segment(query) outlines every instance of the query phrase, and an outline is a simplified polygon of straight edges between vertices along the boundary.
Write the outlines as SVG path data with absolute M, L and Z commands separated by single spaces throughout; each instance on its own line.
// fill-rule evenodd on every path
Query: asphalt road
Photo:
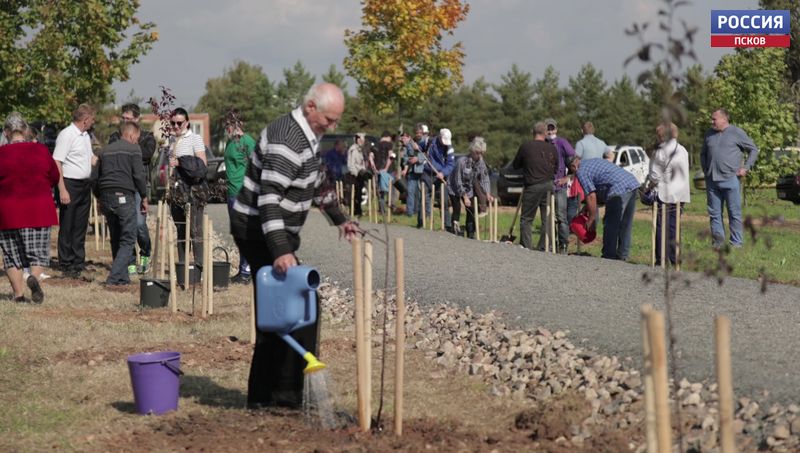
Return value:
M 606 354 L 633 358 L 638 365 L 641 359 L 640 306 L 647 303 L 664 310 L 663 279 L 660 275 L 649 285 L 641 277 L 650 267 L 581 256 L 560 256 L 524 250 L 517 246 L 483 243 L 456 237 L 446 233 L 424 231 L 393 225 L 390 235 L 405 238 L 406 295 L 424 305 L 445 302 L 482 312 L 492 310 L 500 311 L 509 325 L 524 329 L 539 327 L 569 330 L 572 341 Z M 727 278 L 722 286 L 698 274 L 684 273 L 690 284 L 681 283 L 672 305 L 680 374 L 691 381 L 714 380 L 714 317 L 723 314 L 732 320 L 732 357 L 735 391 L 738 396 L 759 396 L 763 390 L 770 390 L 768 400 L 797 401 L 796 390 L 800 367 L 800 288 L 783 285 L 770 285 L 763 295 L 757 281 Z M 349 243 L 338 240 L 338 230 L 328 225 L 323 216 L 313 210 L 302 233 L 302 244 L 298 254 L 305 263 L 317 267 L 321 273 L 345 287 L 352 288 L 352 255 Z M 385 247 L 374 240 L 374 288 L 383 288 Z M 218 232 L 229 230 L 225 205 L 212 205 L 208 211 Z M 383 226 L 362 224 L 365 228 L 375 228 L 383 238 Z

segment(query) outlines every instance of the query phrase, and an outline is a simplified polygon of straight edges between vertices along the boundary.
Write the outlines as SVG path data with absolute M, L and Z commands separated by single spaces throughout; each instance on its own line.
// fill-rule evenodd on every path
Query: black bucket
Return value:
M 189 268 L 189 285 L 200 283 L 201 279 L 201 271 L 200 267 L 195 264 L 197 263 L 190 263 Z M 175 264 L 176 278 L 177 284 L 182 287 L 186 287 L 184 286 L 185 275 L 184 262 L 178 262 Z
M 144 307 L 155 308 L 167 307 L 169 298 L 170 292 L 169 280 L 165 280 L 142 278 L 140 281 L 140 305 Z
M 225 248 L 218 246 L 214 248 L 214 252 L 219 249 L 223 251 L 225 255 L 225 261 L 213 261 L 213 287 L 218 288 L 228 288 L 230 281 L 230 272 L 231 266 L 228 252 Z

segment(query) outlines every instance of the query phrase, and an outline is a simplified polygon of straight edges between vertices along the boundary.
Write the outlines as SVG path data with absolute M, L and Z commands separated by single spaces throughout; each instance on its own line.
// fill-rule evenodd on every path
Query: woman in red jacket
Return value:
M 29 302 L 24 296 L 25 283 L 31 289 L 33 303 L 41 303 L 44 298 L 39 279 L 45 267 L 49 266 L 50 252 L 50 227 L 58 224 L 52 190 L 59 180 L 58 169 L 47 148 L 43 145 L 29 141 L 29 127 L 19 113 L 14 112 L 9 115 L 5 122 L 3 132 L 9 143 L 0 148 L 0 243 L 6 273 L 12 285 L 15 302 Z M 26 282 L 22 281 L 24 267 L 30 267 L 31 273 Z

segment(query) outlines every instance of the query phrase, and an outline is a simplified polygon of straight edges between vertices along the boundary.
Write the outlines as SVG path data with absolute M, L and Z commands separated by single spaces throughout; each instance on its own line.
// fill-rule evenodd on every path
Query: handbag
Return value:
M 652 206 L 658 199 L 658 192 L 656 186 L 653 186 L 648 189 L 646 188 L 649 184 L 650 181 L 649 174 L 647 178 L 644 185 L 638 189 L 639 197 L 641 203 L 647 206 Z M 676 145 L 667 162 L 664 167 L 665 171 L 669 166 L 674 155 L 677 150 L 678 143 L 676 139 Z

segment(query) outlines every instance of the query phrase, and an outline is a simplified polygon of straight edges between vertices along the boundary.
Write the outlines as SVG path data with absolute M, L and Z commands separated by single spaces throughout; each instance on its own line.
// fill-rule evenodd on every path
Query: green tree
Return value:
M 564 127 L 567 124 L 576 122 L 573 112 L 568 110 L 565 101 L 565 90 L 560 87 L 560 74 L 551 66 L 547 66 L 541 79 L 536 80 L 533 85 L 534 96 L 533 111 L 533 121 L 539 121 L 548 118 L 554 118 L 559 124 L 559 135 L 566 138 L 573 144 L 578 132 Z
M 514 63 L 508 73 L 501 76 L 502 84 L 493 85 L 493 89 L 500 97 L 502 116 L 496 125 L 502 130 L 510 134 L 516 135 L 518 140 L 526 136 L 530 136 L 533 123 L 533 101 L 535 93 L 531 74 L 522 70 Z
M 604 105 L 607 101 L 607 84 L 601 71 L 597 70 L 590 62 L 582 66 L 578 74 L 574 78 L 569 76 L 566 96 L 566 109 L 571 113 L 564 122 L 564 126 L 559 128 L 564 131 L 573 131 L 581 136 L 580 130 L 584 122 L 589 121 L 593 122 L 598 131 L 602 131 L 605 122 L 601 114 Z
M 245 130 L 252 134 L 257 134 L 264 126 L 268 122 L 282 112 L 276 110 L 275 88 L 260 66 L 237 60 L 232 67 L 225 69 L 222 76 L 210 79 L 206 83 L 206 91 L 199 100 L 197 110 L 209 113 L 211 121 L 211 133 L 213 141 L 219 141 L 224 139 L 224 121 L 227 111 L 233 108 L 238 110 L 241 118 L 245 123 Z
M 17 109 L 30 119 L 40 119 L 57 122 L 69 122 L 71 111 L 80 103 L 86 102 L 101 105 L 113 99 L 112 85 L 114 81 L 126 81 L 129 77 L 129 67 L 150 50 L 158 35 L 152 22 L 141 23 L 136 16 L 139 0 L 87 0 L 83 1 L 11 0 L 0 3 L 0 115 Z
M 286 68 L 283 70 L 284 80 L 278 84 L 277 92 L 278 102 L 283 109 L 291 109 L 296 107 L 302 103 L 303 98 L 309 89 L 315 82 L 315 77 L 308 72 L 302 62 L 297 61 L 292 68 Z
M 710 119 L 702 110 L 708 105 L 708 89 L 712 78 L 704 72 L 702 66 L 694 65 L 687 69 L 684 80 L 679 90 L 682 96 L 681 101 L 686 113 L 686 119 L 684 127 L 680 132 L 679 139 L 689 152 L 691 157 L 691 161 L 694 166 L 699 166 L 699 156 L 705 131 L 709 128 Z
M 362 10 L 362 24 L 364 28 L 360 31 L 346 30 L 344 40 L 349 53 L 344 62 L 345 71 L 358 83 L 359 96 L 380 113 L 390 113 L 400 105 L 415 107 L 429 99 L 437 97 L 461 84 L 464 53 L 460 42 L 446 49 L 442 42 L 444 33 L 452 34 L 458 23 L 465 19 L 470 7 L 459 0 L 408 0 L 398 1 L 364 0 Z
M 784 57 L 785 49 L 771 48 L 769 49 L 739 49 L 733 54 L 727 55 L 722 58 L 715 69 L 716 78 L 710 83 L 709 106 L 703 112 L 708 119 L 715 108 L 723 107 L 729 112 L 731 122 L 745 130 L 759 148 L 760 152 L 755 166 L 746 179 L 747 188 L 755 188 L 765 184 L 774 183 L 783 169 L 783 164 L 773 157 L 772 149 L 792 143 L 797 133 L 793 118 L 794 106 L 781 98 L 781 92 L 785 86 L 784 77 L 786 66 Z
M 327 72 L 321 76 L 324 82 L 333 83 L 339 87 L 347 94 L 346 90 L 347 86 L 345 79 L 346 75 L 343 73 L 337 70 L 336 65 L 331 64 Z
M 643 121 L 645 110 L 643 99 L 637 92 L 630 78 L 625 75 L 610 87 L 608 95 L 608 103 L 605 104 L 602 116 L 607 119 L 603 129 L 603 140 L 610 145 L 639 145 L 648 147 L 653 141 L 654 132 L 649 132 L 655 128 L 647 125 Z

